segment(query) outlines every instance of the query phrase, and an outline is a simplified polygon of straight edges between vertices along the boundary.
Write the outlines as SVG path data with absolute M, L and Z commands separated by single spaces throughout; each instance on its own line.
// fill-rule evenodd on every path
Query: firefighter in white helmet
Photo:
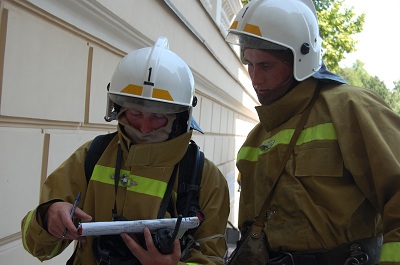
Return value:
M 400 131 L 400 119 L 379 96 L 370 90 L 349 85 L 340 77 L 328 71 L 321 59 L 321 41 L 316 10 L 311 0 L 251 0 L 236 16 L 226 38 L 228 43 L 240 46 L 240 60 L 247 65 L 250 78 L 261 105 L 256 107 L 260 122 L 250 133 L 238 153 L 237 166 L 241 176 L 241 192 L 239 208 L 239 226 L 258 215 L 267 195 L 271 193 L 264 229 L 268 242 L 270 260 L 264 264 L 376 264 L 380 263 L 400 264 L 400 214 L 398 207 L 400 200 L 400 151 L 399 147 Z M 310 104 L 311 110 L 281 174 L 275 175 L 301 116 Z M 310 103 L 315 95 L 315 103 Z
M 187 64 L 178 56 L 169 50 L 167 38 L 160 37 L 154 46 L 140 49 L 127 54 L 119 63 L 108 87 L 106 121 L 118 120 L 118 132 L 108 135 L 107 144 L 100 144 L 96 139 L 85 144 L 47 178 L 43 186 L 40 200 L 41 204 L 24 218 L 22 225 L 24 247 L 33 255 L 42 260 L 50 259 L 61 252 L 74 240 L 80 240 L 75 252 L 68 264 L 144 264 L 222 264 L 226 249 L 224 234 L 229 213 L 229 198 L 227 184 L 223 175 L 211 161 L 204 159 L 203 166 L 196 171 L 192 170 L 197 160 L 192 156 L 193 163 L 185 155 L 193 145 L 191 138 L 193 130 L 201 130 L 192 118 L 192 109 L 196 104 L 194 93 L 194 78 Z M 74 197 L 80 191 L 82 195 L 74 216 L 84 221 L 109 221 L 155 219 L 177 217 L 180 213 L 198 217 L 202 222 L 199 227 L 187 233 L 179 240 L 174 240 L 171 252 L 160 249 L 159 239 L 146 228 L 143 234 L 104 236 L 81 238 L 69 216 Z M 90 171 L 86 164 L 93 160 L 91 144 L 98 149 L 104 146 Z M 200 183 L 186 183 L 199 174 Z M 189 190 L 195 191 L 190 200 L 185 198 Z
M 108 88 L 108 101 L 105 119 L 109 121 L 116 119 L 118 114 L 121 115 L 127 109 L 134 109 L 150 113 L 163 113 L 174 118 L 169 119 L 169 126 L 172 130 L 169 136 L 170 139 L 187 131 L 191 128 L 202 131 L 192 117 L 192 109 L 197 104 L 197 100 L 194 94 L 194 80 L 190 69 L 185 62 L 168 48 L 168 39 L 160 37 L 152 48 L 146 48 L 135 51 L 127 55 L 123 59 L 118 65 L 112 77 L 111 83 Z M 142 140 L 148 139 L 151 136 L 147 135 Z M 177 123 L 172 128 L 172 122 Z M 178 112 L 178 119 L 174 119 Z

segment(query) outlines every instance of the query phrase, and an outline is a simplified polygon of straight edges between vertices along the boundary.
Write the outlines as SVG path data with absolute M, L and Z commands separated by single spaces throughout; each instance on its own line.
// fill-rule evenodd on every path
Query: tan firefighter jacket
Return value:
M 88 187 L 84 171 L 84 161 L 90 142 L 83 145 L 57 169 L 48 177 L 43 186 L 40 198 L 41 204 L 54 200 L 67 201 L 73 203 L 75 195 L 81 190 L 82 196 L 78 207 L 93 217 L 92 221 L 111 221 L 115 195 L 113 175 L 115 170 L 118 140 L 122 142 L 123 156 L 121 171 L 121 176 L 128 177 L 128 182 L 133 185 L 124 186 L 120 183 L 117 193 L 117 206 L 118 214 L 122 215 L 129 220 L 148 219 L 155 219 L 159 210 L 161 201 L 165 193 L 167 184 L 174 167 L 181 159 L 185 153 L 192 133 L 190 132 L 163 143 L 131 145 L 129 140 L 119 132 L 106 149 L 94 169 Z M 227 249 L 224 234 L 229 213 L 229 198 L 227 184 L 225 178 L 213 163 L 205 159 L 200 190 L 199 206 L 205 215 L 205 220 L 195 232 L 194 237 L 200 244 L 200 250 L 192 249 L 185 263 L 181 262 L 179 264 L 223 264 L 222 259 Z M 54 237 L 42 228 L 42 221 L 36 209 L 27 214 L 22 222 L 22 230 L 23 244 L 26 250 L 42 261 L 49 259 L 61 253 L 71 242 Z M 86 243 L 80 244 L 77 253 L 74 264 L 90 265 L 96 263 L 92 250 L 93 237 L 87 237 Z M 177 187 L 175 183 L 174 194 L 176 195 Z M 166 217 L 170 217 L 168 211 Z
M 328 249 L 356 240 L 383 234 L 383 244 L 380 262 L 400 262 L 400 117 L 391 111 L 379 96 L 369 90 L 351 86 L 325 83 L 296 144 L 295 148 L 272 194 L 265 230 L 271 249 L 283 251 L 304 251 Z M 293 133 L 299 118 L 311 99 L 318 80 L 310 78 L 299 84 L 285 96 L 271 105 L 257 107 L 260 122 L 250 133 L 238 154 L 237 166 L 241 175 L 241 193 L 239 211 L 239 225 L 246 220 L 252 220 L 257 216 L 276 175 L 280 162 Z

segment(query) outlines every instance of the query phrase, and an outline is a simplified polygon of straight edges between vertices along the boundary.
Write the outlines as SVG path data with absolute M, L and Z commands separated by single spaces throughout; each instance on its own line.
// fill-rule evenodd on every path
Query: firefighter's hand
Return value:
M 47 231 L 51 234 L 56 237 L 65 239 L 78 240 L 82 241 L 84 239 L 79 236 L 77 229 L 70 215 L 71 210 L 73 206 L 71 203 L 65 202 L 54 202 L 48 209 L 45 215 L 45 220 L 44 220 L 47 224 Z M 77 207 L 76 208 L 74 218 L 82 219 L 80 221 L 89 221 L 93 218 Z M 68 230 L 65 236 L 63 236 L 65 229 Z
M 173 253 L 166 255 L 161 254 L 154 244 L 151 234 L 148 228 L 144 228 L 144 234 L 147 250 L 140 246 L 138 242 L 136 241 L 126 233 L 122 233 L 121 236 L 127 246 L 140 262 L 143 265 L 177 265 L 181 256 L 181 251 L 180 246 L 179 239 L 175 239 L 174 244 Z

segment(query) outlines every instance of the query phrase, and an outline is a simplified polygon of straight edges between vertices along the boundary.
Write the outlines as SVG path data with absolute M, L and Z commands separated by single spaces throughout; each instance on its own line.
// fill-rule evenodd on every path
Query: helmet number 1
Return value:
M 149 70 L 148 80 L 146 81 L 144 81 L 145 86 L 146 85 L 149 85 L 154 86 L 154 83 L 152 82 L 150 82 L 152 70 L 152 67 L 151 67 L 147 70 Z

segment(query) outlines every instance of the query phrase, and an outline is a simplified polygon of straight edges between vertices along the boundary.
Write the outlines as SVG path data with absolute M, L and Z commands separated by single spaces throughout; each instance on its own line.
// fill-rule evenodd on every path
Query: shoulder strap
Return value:
M 184 217 L 193 216 L 199 216 L 199 219 L 204 217 L 200 210 L 198 202 L 198 197 L 204 161 L 204 155 L 194 141 L 190 141 L 186 152 L 180 162 L 175 166 L 172 174 L 167 186 L 167 188 L 159 210 L 157 218 L 160 219 L 164 217 L 168 207 L 170 206 L 172 191 L 174 185 L 178 167 L 179 167 L 178 189 L 178 193 L 176 207 L 178 214 L 180 214 Z
M 178 164 L 176 164 L 173 171 L 169 181 L 167 185 L 167 188 L 163 198 L 161 202 L 160 208 L 157 217 L 157 219 L 162 219 L 164 218 L 168 208 L 170 206 L 171 202 L 173 188 L 175 181 L 177 173 L 178 168 Z
M 106 148 L 111 141 L 115 136 L 117 132 L 107 134 L 103 135 L 99 135 L 94 138 L 87 152 L 84 164 L 85 175 L 87 182 L 87 184 L 90 180 L 94 167 Z M 72 265 L 74 261 L 78 247 L 79 243 L 75 246 L 75 248 L 73 253 L 66 263 L 66 265 Z
M 90 179 L 94 168 L 96 164 L 106 148 L 114 137 L 116 136 L 117 132 L 117 131 L 112 133 L 101 135 L 96 136 L 93 140 L 90 146 L 86 155 L 84 167 L 85 169 L 85 175 L 88 183 Z
M 321 80 L 317 85 L 312 98 L 309 104 L 302 114 L 296 126 L 295 130 L 289 143 L 286 151 L 282 159 L 280 164 L 278 173 L 272 185 L 270 192 L 268 193 L 260 212 L 251 228 L 251 233 L 253 238 L 258 238 L 265 225 L 265 219 L 267 212 L 269 203 L 273 192 L 277 182 L 280 177 L 291 154 L 296 144 L 298 138 L 307 121 L 308 117 L 315 102 L 319 94 L 322 84 Z
M 177 208 L 178 214 L 182 214 L 182 216 L 197 216 L 200 218 L 204 218 L 204 216 L 200 209 L 199 202 L 199 196 L 200 184 L 202 176 L 204 161 L 204 154 L 199 148 L 195 142 L 191 140 L 186 153 L 182 160 L 181 160 L 179 168 L 178 191 Z
M 205 217 L 199 206 L 199 197 L 200 185 L 202 177 L 204 161 L 204 154 L 199 148 L 195 142 L 191 140 L 186 153 L 180 164 L 178 186 L 178 193 L 176 205 L 177 212 L 184 217 L 190 217 L 195 216 L 199 218 L 200 224 L 204 221 Z M 189 229 L 183 236 L 180 241 L 181 245 L 181 260 L 185 260 L 195 241 L 193 237 L 193 232 L 197 229 Z

